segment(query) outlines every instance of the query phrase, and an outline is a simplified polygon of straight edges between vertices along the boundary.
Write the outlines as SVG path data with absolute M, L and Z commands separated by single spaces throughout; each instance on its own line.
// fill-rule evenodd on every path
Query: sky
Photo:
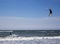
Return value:
M 7 30 L 5 29 L 10 30 L 14 30 L 12 29 L 19 30 L 27 30 L 25 29 L 30 30 L 60 30 L 60 11 L 59 13 L 60 9 L 60 0 L 0 0 L 0 30 Z M 47 15 L 49 15 L 49 8 L 51 8 L 53 13 L 51 17 Z

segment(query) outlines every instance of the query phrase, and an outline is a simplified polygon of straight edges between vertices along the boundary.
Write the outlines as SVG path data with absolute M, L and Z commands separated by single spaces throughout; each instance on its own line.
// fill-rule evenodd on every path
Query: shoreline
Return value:
M 21 40 L 35 40 L 46 39 L 60 39 L 60 36 L 56 36 L 52 37 L 12 37 L 0 38 L 0 41 L 10 41 Z

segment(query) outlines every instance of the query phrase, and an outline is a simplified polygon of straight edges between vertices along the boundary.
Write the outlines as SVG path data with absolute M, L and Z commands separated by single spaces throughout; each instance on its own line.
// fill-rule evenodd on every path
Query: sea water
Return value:
M 4 33 L 4 37 L 0 37 L 0 44 L 60 44 L 60 30 L 49 30 L 51 31 L 47 30 L 46 31 L 44 30 L 45 31 L 39 30 L 13 30 L 13 32 L 8 34 L 7 32 L 5 33 L 4 31 Z M 9 35 L 7 36 L 5 36 L 5 35 Z M 3 33 L 0 33 L 1 34 Z M 3 36 L 3 35 L 2 35 L 2 36 Z

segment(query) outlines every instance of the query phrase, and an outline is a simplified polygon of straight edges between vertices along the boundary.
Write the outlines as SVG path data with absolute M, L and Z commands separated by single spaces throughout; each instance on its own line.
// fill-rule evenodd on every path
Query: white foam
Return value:
M 44 39 L 60 39 L 60 36 L 57 36 L 53 37 L 12 37 L 0 38 L 0 41 L 4 41 L 7 40 L 9 41 L 14 40 L 12 41 L 17 40 L 32 40 L 39 39 L 37 40 Z

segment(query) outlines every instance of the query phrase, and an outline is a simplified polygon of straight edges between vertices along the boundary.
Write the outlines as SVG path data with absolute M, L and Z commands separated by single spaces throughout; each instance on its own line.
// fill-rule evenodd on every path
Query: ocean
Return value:
M 60 36 L 60 30 L 10 30 L 8 31 L 8 30 L 0 30 L 0 37 L 7 37 L 7 36 L 14 35 L 14 34 L 18 36 L 22 36 L 22 37 L 24 36 L 24 37 L 30 37 L 30 36 L 40 36 L 41 37 L 41 36 Z M 9 31 L 11 31 L 10 33 Z M 7 31 L 7 32 L 6 32 Z
M 2 31 L 4 30 L 0 30 L 0 44 L 60 44 L 59 40 L 60 42 L 60 30 L 10 30 L 10 32 L 9 32 L 6 30 Z

